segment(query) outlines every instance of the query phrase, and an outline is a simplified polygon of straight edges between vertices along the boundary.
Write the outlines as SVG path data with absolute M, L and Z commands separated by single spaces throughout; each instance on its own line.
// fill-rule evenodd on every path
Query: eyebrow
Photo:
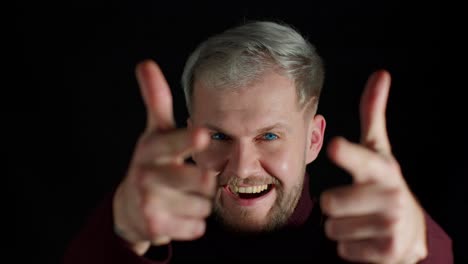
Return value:
M 289 132 L 291 128 L 284 123 L 282 122 L 278 122 L 276 123 L 256 130 L 257 135 L 258 134 L 263 133 L 276 129 L 283 129 Z M 212 130 L 218 131 L 223 133 L 227 135 L 229 135 L 229 133 L 225 133 L 223 129 L 215 125 L 206 123 L 205 122 L 204 126 Z

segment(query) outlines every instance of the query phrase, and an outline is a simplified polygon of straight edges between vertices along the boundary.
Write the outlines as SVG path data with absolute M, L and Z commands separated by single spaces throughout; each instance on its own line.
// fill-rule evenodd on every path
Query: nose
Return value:
M 226 165 L 225 170 L 228 175 L 234 175 L 239 178 L 246 178 L 250 176 L 254 175 L 260 172 L 260 167 L 259 156 L 254 144 L 252 142 L 240 141 L 236 141 L 231 147 L 228 161 Z

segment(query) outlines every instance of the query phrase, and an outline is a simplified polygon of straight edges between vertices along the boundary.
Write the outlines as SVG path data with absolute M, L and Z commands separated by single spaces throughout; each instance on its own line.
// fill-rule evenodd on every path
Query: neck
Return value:
M 311 213 L 314 206 L 314 202 L 311 197 L 310 192 L 310 182 L 309 175 L 306 173 L 304 177 L 303 189 L 302 190 L 301 195 L 295 208 L 292 214 L 289 218 L 287 222 L 286 227 L 292 227 L 292 228 L 301 226 L 305 224 Z

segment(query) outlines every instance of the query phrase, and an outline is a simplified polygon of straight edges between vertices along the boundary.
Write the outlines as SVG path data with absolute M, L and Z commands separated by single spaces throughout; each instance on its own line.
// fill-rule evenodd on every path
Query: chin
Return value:
M 231 199 L 227 201 L 220 198 L 215 204 L 214 209 L 215 218 L 226 230 L 238 233 L 260 233 L 272 231 L 281 228 L 285 224 L 291 213 L 289 212 L 284 212 L 280 206 L 276 202 L 276 195 L 272 195 L 271 201 L 265 200 L 261 203 L 248 206 L 240 206 L 237 204 L 233 204 Z
M 244 234 L 249 235 L 254 234 L 258 234 L 270 232 L 276 229 L 279 229 L 279 226 L 273 226 L 271 224 L 264 221 L 246 220 L 239 221 L 234 219 L 228 219 L 221 217 L 223 216 L 216 215 L 216 219 L 220 224 L 223 229 L 229 232 L 240 234 Z
M 238 232 L 243 233 L 258 233 L 270 231 L 272 226 L 271 222 L 273 222 L 265 216 L 262 216 L 254 214 L 249 214 L 249 212 L 246 212 L 236 216 L 231 216 L 221 215 L 217 214 L 217 217 L 225 228 L 229 230 Z

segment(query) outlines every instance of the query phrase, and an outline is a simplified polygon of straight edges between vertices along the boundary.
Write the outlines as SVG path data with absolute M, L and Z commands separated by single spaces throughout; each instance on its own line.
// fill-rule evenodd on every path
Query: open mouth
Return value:
M 260 185 L 244 187 L 230 186 L 227 188 L 231 194 L 232 193 L 235 196 L 241 199 L 252 199 L 259 198 L 267 194 L 274 188 L 274 184 L 263 184 L 265 185 Z

